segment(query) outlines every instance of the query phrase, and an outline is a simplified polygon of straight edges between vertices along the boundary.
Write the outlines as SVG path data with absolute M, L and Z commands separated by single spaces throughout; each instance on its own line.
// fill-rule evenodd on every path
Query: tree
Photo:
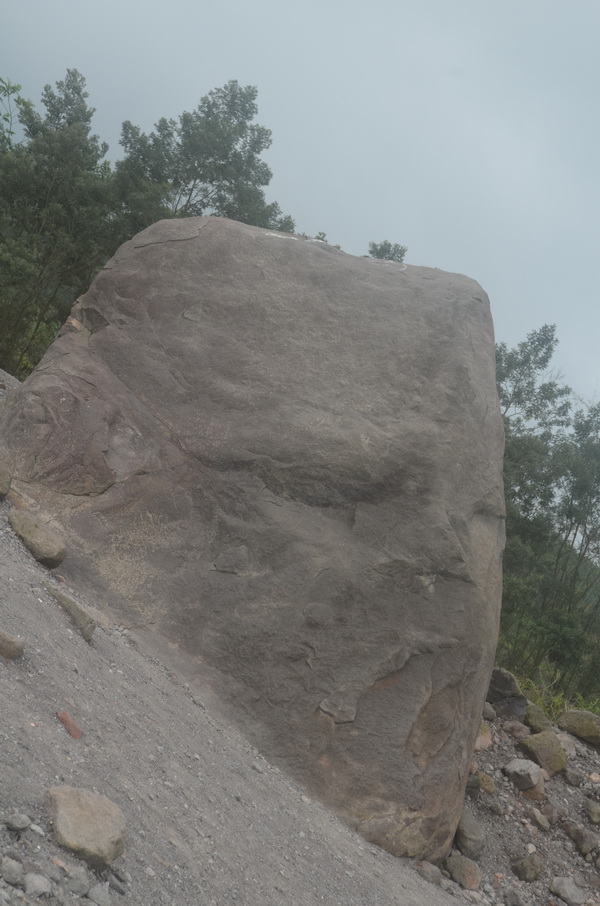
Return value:
M 21 87 L 0 79 L 0 367 L 22 378 L 35 366 L 65 319 L 76 297 L 86 290 L 97 271 L 121 243 L 156 220 L 167 217 L 212 214 L 278 230 L 294 231 L 294 220 L 282 213 L 277 202 L 267 203 L 263 190 L 272 174 L 260 155 L 271 143 L 270 131 L 252 122 L 257 111 L 255 88 L 232 82 L 202 98 L 195 112 L 182 114 L 178 121 L 161 119 L 148 137 L 129 122 L 124 123 L 121 142 L 126 155 L 113 170 L 105 158 L 108 148 L 91 130 L 94 109 L 89 106 L 84 77 L 75 70 L 68 70 L 65 79 L 45 87 L 42 94 L 43 114 L 19 94 Z M 23 139 L 17 142 L 17 120 Z
M 20 113 L 24 113 L 26 109 L 31 108 L 32 104 L 21 95 L 21 86 L 10 81 L 0 78 L 0 153 L 10 149 L 14 146 L 17 127 Z
M 256 103 L 257 89 L 252 86 L 243 87 L 231 80 L 223 88 L 215 89 L 202 98 L 194 111 L 182 113 L 178 120 L 163 118 L 156 123 L 154 132 L 147 135 L 129 121 L 123 123 L 121 141 L 126 156 L 116 166 L 117 181 L 124 210 L 129 210 L 134 225 L 166 216 L 193 216 L 209 214 L 228 217 L 256 225 L 291 232 L 295 227 L 290 215 L 283 215 L 277 203 L 267 203 L 263 192 L 273 174 L 260 155 L 271 145 L 271 131 L 252 122 L 258 111 Z
M 505 552 L 503 606 L 498 657 L 502 664 L 537 681 L 542 677 L 561 691 L 590 693 L 597 680 L 598 647 L 600 639 L 600 406 L 580 407 L 574 411 L 571 390 L 547 372 L 557 341 L 554 326 L 544 325 L 511 351 L 504 343 L 497 346 L 497 378 L 506 436 L 504 477 L 507 515 L 507 543 Z
M 389 240 L 385 240 L 379 243 L 373 242 L 369 242 L 369 255 L 374 258 L 393 261 L 401 263 L 404 261 L 404 257 L 407 251 L 407 247 L 402 246 L 396 243 L 392 244 Z
M 112 252 L 120 236 L 114 216 L 114 201 L 110 168 L 103 160 L 107 149 L 90 130 L 94 110 L 88 106 L 84 78 L 75 70 L 68 70 L 65 79 L 56 83 L 56 91 L 48 85 L 44 88 L 42 99 L 46 112 L 43 116 L 29 103 L 21 101 L 17 107 L 25 138 L 18 145 L 5 136 L 0 162 L 0 360 L 4 368 L 18 375 L 25 375 L 40 357 L 67 314 L 75 298 L 86 289 L 95 272 Z

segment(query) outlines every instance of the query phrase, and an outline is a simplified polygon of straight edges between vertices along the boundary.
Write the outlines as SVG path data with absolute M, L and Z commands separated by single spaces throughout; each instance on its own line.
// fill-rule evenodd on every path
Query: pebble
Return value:
M 109 882 L 102 883 L 99 883 L 93 886 L 87 893 L 87 898 L 99 906 L 111 906 L 111 897 L 109 889 Z
M 36 898 L 50 894 L 52 887 L 50 880 L 46 876 L 35 873 L 27 873 L 24 878 L 24 883 L 25 893 L 29 896 Z
M 24 871 L 21 863 L 9 857 L 4 856 L 2 859 L 0 865 L 0 873 L 4 881 L 10 885 L 17 886 L 22 883 L 24 876 Z
M 4 823 L 10 830 L 19 831 L 26 830 L 31 825 L 31 821 L 26 814 L 13 812 L 7 816 Z

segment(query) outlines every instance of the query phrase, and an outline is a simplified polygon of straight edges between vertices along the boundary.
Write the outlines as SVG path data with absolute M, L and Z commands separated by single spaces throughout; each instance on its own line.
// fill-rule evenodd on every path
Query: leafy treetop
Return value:
M 369 243 L 369 255 L 374 258 L 398 262 L 403 263 L 405 255 L 407 251 L 407 247 L 400 245 L 396 243 L 392 244 L 389 240 L 384 240 L 380 243 L 372 242 Z

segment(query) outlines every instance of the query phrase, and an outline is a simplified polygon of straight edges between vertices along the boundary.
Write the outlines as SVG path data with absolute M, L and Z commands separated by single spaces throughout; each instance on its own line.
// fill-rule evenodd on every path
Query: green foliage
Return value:
M 103 159 L 107 149 L 91 131 L 92 108 L 88 107 L 84 80 L 75 70 L 69 70 L 64 81 L 58 82 L 56 92 L 46 85 L 43 96 L 46 113 L 43 117 L 28 103 L 19 104 L 19 116 L 25 139 L 18 145 L 11 143 L 0 156 L 0 363 L 7 370 L 22 377 L 37 362 L 79 293 L 86 289 L 94 273 L 114 249 L 116 239 L 110 169 Z
M 294 219 L 282 213 L 277 203 L 267 203 L 263 191 L 272 173 L 259 155 L 271 144 L 270 131 L 252 122 L 257 111 L 255 88 L 232 82 L 201 99 L 196 111 L 183 113 L 178 121 L 162 119 L 148 137 L 129 122 L 123 123 L 122 140 L 125 156 L 113 169 L 105 159 L 108 148 L 91 130 L 94 109 L 89 106 L 84 77 L 75 70 L 68 70 L 65 79 L 42 90 L 42 113 L 20 95 L 20 86 L 0 79 L 0 367 L 22 378 L 35 366 L 66 317 L 77 296 L 86 290 L 94 275 L 121 243 L 159 218 L 205 214 L 230 217 L 256 225 L 289 232 L 294 231 Z M 23 138 L 17 142 L 17 125 Z
M 557 691 L 549 684 L 542 679 L 535 682 L 529 678 L 516 675 L 518 683 L 524 695 L 531 701 L 543 710 L 547 717 L 555 723 L 560 715 L 570 709 L 585 710 L 600 715 L 600 697 L 587 698 L 579 693 L 574 693 L 569 696 L 563 692 Z
M 571 406 L 571 392 L 569 386 L 561 386 L 557 380 L 548 375 L 548 369 L 558 342 L 555 325 L 545 325 L 538 330 L 530 332 L 525 340 L 511 351 L 504 342 L 496 345 L 496 361 L 497 381 L 502 412 L 512 433 L 520 432 L 528 427 L 538 432 L 567 425 Z
M 506 441 L 504 474 L 507 515 L 507 542 L 504 560 L 503 612 L 498 656 L 501 664 L 553 689 L 553 694 L 594 696 L 600 689 L 600 406 L 575 407 L 569 389 L 547 373 L 556 344 L 555 328 L 547 325 L 529 335 L 514 351 L 499 343 L 497 350 L 498 389 L 505 421 Z
M 241 87 L 235 80 L 201 98 L 195 111 L 182 113 L 178 120 L 162 118 L 155 125 L 155 131 L 147 135 L 129 121 L 123 122 L 121 143 L 126 155 L 116 166 L 117 185 L 124 208 L 130 208 L 132 216 L 155 220 L 165 216 L 195 216 L 209 214 L 226 217 L 260 226 L 292 232 L 295 224 L 289 215 L 283 215 L 277 203 L 266 204 L 263 188 L 270 182 L 272 172 L 260 156 L 271 144 L 271 131 L 252 122 L 259 109 L 256 105 L 257 89 L 252 86 Z M 143 198 L 141 212 L 137 207 Z
M 387 240 L 385 240 L 379 243 L 373 242 L 369 242 L 369 255 L 375 258 L 403 263 L 407 248 L 396 243 L 394 244 Z
M 0 153 L 13 147 L 20 113 L 23 114 L 31 108 L 31 103 L 21 96 L 21 86 L 4 79 L 0 78 Z

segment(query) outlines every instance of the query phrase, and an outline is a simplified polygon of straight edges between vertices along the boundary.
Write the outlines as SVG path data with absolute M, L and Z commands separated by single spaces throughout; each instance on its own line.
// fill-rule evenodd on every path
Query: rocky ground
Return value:
M 0 502 L 0 629 L 25 646 L 0 658 L 0 904 L 26 903 L 197 906 L 314 906 L 444 906 L 458 901 L 512 906 L 600 904 L 600 752 L 575 737 L 554 731 L 567 755 L 566 767 L 549 778 L 505 773 L 510 760 L 528 758 L 520 747 L 531 731 L 518 721 L 501 719 L 488 709 L 475 759 L 458 846 L 448 864 L 440 867 L 397 860 L 361 839 L 310 798 L 238 732 L 210 688 L 210 676 L 181 661 L 176 652 L 157 648 L 149 637 L 120 625 L 111 614 L 110 603 L 68 589 L 58 576 L 38 564 L 14 534 L 7 520 L 9 504 Z M 103 795 L 120 807 L 125 819 L 125 851 L 107 868 L 94 870 L 55 841 L 45 790 L 66 785 Z M 91 629 L 68 602 L 83 607 L 92 618 Z M 535 780 L 535 787 L 520 791 L 517 786 Z
M 470 895 L 475 902 L 505 902 L 511 906 L 542 904 L 600 904 L 600 754 L 596 749 L 555 727 L 550 730 L 566 755 L 566 767 L 548 778 L 543 770 L 535 787 L 521 777 L 520 772 L 535 769 L 528 754 L 522 747 L 532 735 L 531 730 L 518 721 L 496 719 L 488 710 L 487 731 L 481 735 L 479 742 L 484 748 L 474 754 L 472 783 L 465 801 L 465 813 L 475 820 L 467 823 L 465 840 L 456 839 L 464 853 L 473 857 L 483 876 L 481 887 Z M 519 790 L 518 785 L 527 782 L 528 789 Z M 562 897 L 552 892 L 561 889 Z M 522 765 L 513 765 L 516 758 Z

